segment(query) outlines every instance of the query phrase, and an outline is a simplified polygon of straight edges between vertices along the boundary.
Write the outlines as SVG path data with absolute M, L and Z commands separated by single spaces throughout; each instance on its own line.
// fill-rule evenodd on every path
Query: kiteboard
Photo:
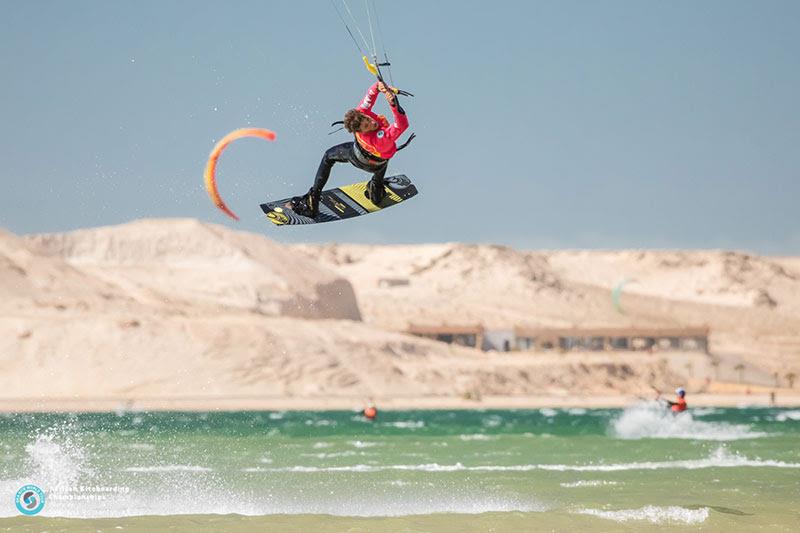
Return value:
M 418 194 L 417 189 L 408 177 L 404 175 L 395 175 L 384 178 L 386 195 L 379 205 L 374 204 L 366 195 L 368 181 L 356 183 L 323 191 L 320 198 L 319 213 L 316 218 L 307 217 L 295 213 L 291 208 L 291 198 L 268 202 L 260 205 L 269 221 L 278 226 L 311 224 L 343 220 L 375 212 L 398 204 Z

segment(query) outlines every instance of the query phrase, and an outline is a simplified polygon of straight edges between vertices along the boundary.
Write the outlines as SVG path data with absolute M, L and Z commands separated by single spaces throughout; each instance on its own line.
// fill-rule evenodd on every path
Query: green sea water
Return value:
M 267 412 L 52 414 L 0 415 L 0 531 L 252 531 L 653 531 L 665 529 L 715 531 L 800 531 L 800 410 L 771 408 L 699 409 L 674 417 L 656 404 L 642 404 L 623 410 L 550 409 L 530 410 L 408 411 L 381 412 L 372 423 L 355 412 Z M 38 516 L 22 516 L 14 503 L 17 490 L 30 483 L 45 491 L 45 504 Z

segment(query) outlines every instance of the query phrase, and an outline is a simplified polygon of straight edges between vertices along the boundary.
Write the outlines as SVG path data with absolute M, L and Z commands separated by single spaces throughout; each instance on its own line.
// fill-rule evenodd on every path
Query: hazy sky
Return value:
M 119 223 L 142 217 L 191 217 L 263 234 L 282 241 L 419 242 L 463 241 L 503 243 L 525 248 L 585 247 L 596 248 L 732 248 L 782 254 L 800 254 L 800 1 L 551 1 L 547 2 L 375 1 L 396 84 L 418 95 L 404 102 L 418 139 L 391 161 L 389 173 L 405 172 L 417 183 L 422 195 L 399 207 L 350 221 L 297 228 L 275 228 L 263 218 L 258 203 L 307 191 L 325 148 L 351 139 L 344 131 L 329 136 L 329 124 L 358 102 L 371 80 L 330 2 L 3 1 L 0 21 L 0 226 L 16 233 L 51 232 Z M 219 191 L 242 221 L 229 221 L 206 197 L 201 173 L 214 142 L 233 129 L 250 125 L 277 131 L 276 143 L 243 139 L 223 153 L 218 169 Z M 344 184 L 366 176 L 352 167 L 336 165 L 329 184 Z M 367 33 L 364 2 L 348 0 Z

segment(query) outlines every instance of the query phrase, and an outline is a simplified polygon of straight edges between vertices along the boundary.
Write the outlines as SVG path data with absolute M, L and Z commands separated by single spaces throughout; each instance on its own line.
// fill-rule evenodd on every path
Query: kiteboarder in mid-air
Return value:
M 394 143 L 408 127 L 409 123 L 405 112 L 398 102 L 396 90 L 379 81 L 370 87 L 359 106 L 346 112 L 342 123 L 345 129 L 355 135 L 355 140 L 331 147 L 324 154 L 320 164 L 312 187 L 305 195 L 292 198 L 290 208 L 299 215 L 315 218 L 319 212 L 320 197 L 334 164 L 338 162 L 344 163 L 348 162 L 357 168 L 373 174 L 365 193 L 372 203 L 379 205 L 384 198 L 385 192 L 383 179 L 390 159 L 412 139 L 398 147 Z M 394 117 L 394 123 L 390 124 L 384 116 L 375 114 L 372 110 L 379 92 L 384 94 Z
M 348 110 L 343 120 L 333 124 L 342 124 L 343 128 L 354 135 L 353 141 L 334 146 L 326 151 L 318 168 L 312 187 L 305 195 L 265 202 L 259 205 L 269 221 L 278 226 L 319 223 L 346 219 L 374 212 L 395 205 L 416 195 L 418 191 L 406 175 L 385 176 L 389 160 L 416 136 L 412 133 L 402 145 L 396 146 L 395 142 L 409 127 L 408 119 L 398 100 L 398 96 L 414 97 L 412 93 L 393 86 L 389 60 L 384 47 L 382 63 L 378 59 L 376 43 L 372 30 L 374 20 L 380 32 L 374 7 L 365 1 L 372 45 L 370 61 L 334 0 L 332 4 L 361 55 L 365 67 L 377 80 L 369 89 L 357 108 Z M 204 176 L 208 194 L 217 207 L 233 219 L 239 219 L 222 200 L 216 186 L 216 164 L 223 150 L 234 140 L 245 137 L 258 137 L 270 141 L 276 140 L 276 133 L 262 128 L 242 128 L 230 133 L 217 143 L 209 157 Z M 323 191 L 335 163 L 348 163 L 372 175 L 370 182 L 355 183 Z M 390 124 L 387 118 L 372 111 L 379 94 L 383 92 L 395 121 Z M 342 0 L 342 6 L 349 16 L 366 49 L 371 49 L 346 1 Z M 385 67 L 389 82 L 385 82 L 381 68 Z M 324 210 L 320 214 L 320 202 Z

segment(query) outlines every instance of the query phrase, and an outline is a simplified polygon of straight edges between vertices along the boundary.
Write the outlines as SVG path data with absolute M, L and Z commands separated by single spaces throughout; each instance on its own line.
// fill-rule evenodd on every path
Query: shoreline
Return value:
M 361 411 L 370 401 L 363 397 L 292 397 L 228 396 L 224 397 L 76 398 L 0 398 L 0 414 L 26 413 L 134 412 L 165 411 L 211 412 L 216 411 L 319 411 L 344 410 Z M 640 397 L 631 395 L 580 396 L 487 396 L 478 401 L 455 397 L 437 397 L 371 398 L 371 402 L 381 410 L 420 410 L 582 408 L 623 408 L 642 401 Z M 792 394 L 778 392 L 772 404 L 769 393 L 743 394 L 692 394 L 688 396 L 689 410 L 693 407 L 800 407 L 800 392 Z

